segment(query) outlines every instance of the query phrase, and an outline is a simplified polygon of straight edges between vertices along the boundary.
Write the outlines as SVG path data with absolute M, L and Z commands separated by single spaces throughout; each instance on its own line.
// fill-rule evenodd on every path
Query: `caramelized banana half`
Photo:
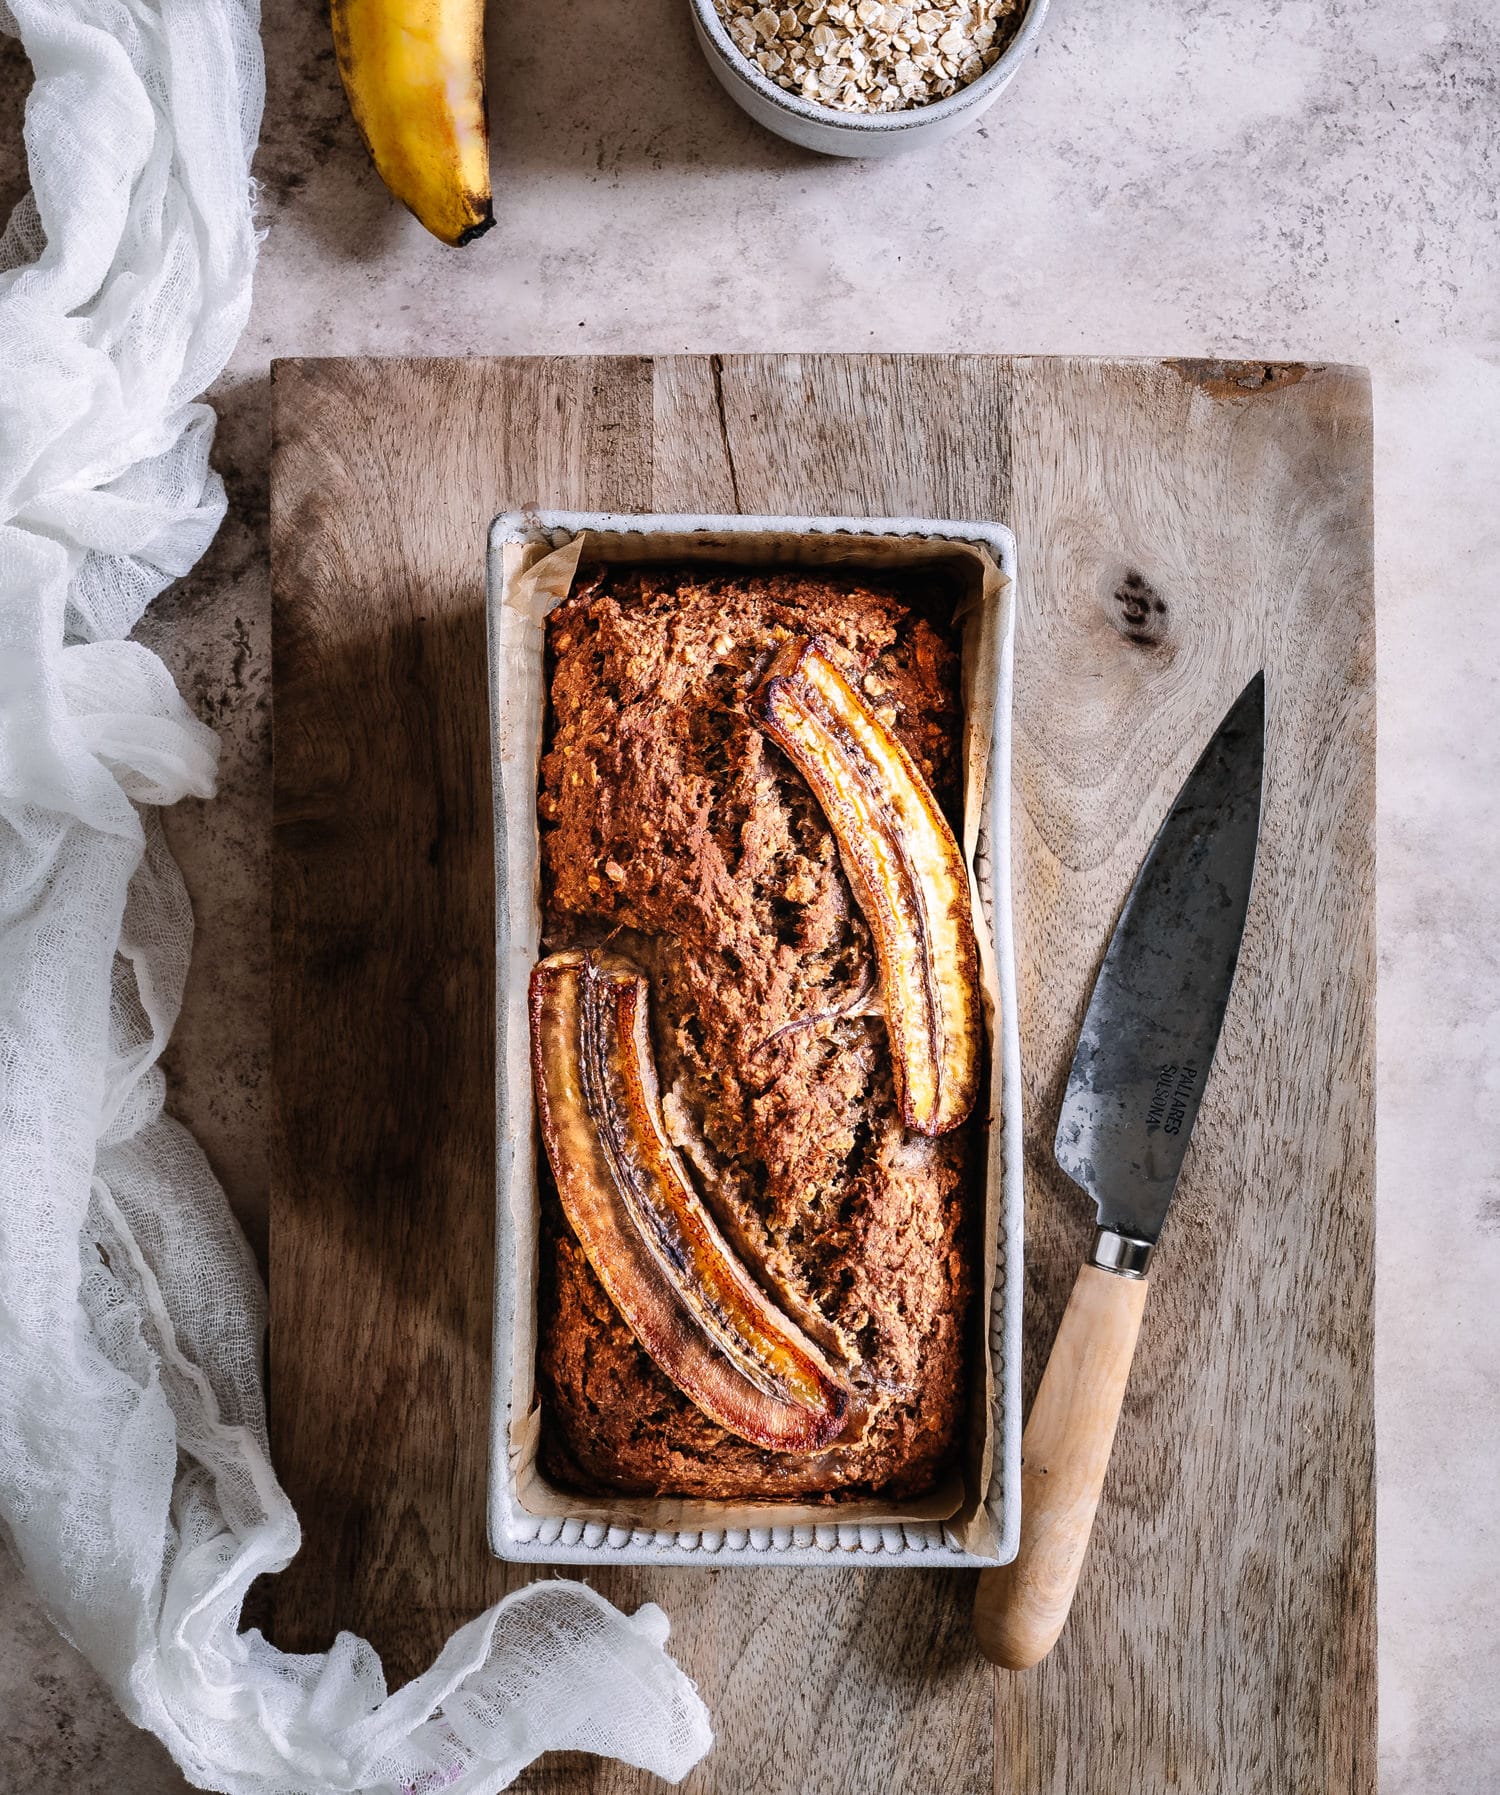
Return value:
M 917 766 L 813 640 L 793 640 L 778 653 L 751 699 L 767 732 L 807 780 L 828 819 L 853 889 L 874 936 L 900 1110 L 906 1127 L 933 1137 L 962 1124 L 976 1100 L 982 1032 L 976 948 L 966 868 L 952 832 Z
M 842 1429 L 849 1396 L 816 1346 L 770 1302 L 730 1251 L 664 1131 L 648 1025 L 648 981 L 630 962 L 616 956 L 571 949 L 551 956 L 533 968 L 529 998 L 533 1076 L 543 1139 L 564 1210 L 609 1297 L 655 1364 L 710 1418 L 742 1438 L 775 1451 L 813 1451 L 828 1445 Z

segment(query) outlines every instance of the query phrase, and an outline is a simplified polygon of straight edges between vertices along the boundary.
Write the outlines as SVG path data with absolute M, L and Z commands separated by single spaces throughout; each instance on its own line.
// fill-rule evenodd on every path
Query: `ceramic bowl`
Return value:
M 776 134 L 803 147 L 824 154 L 847 157 L 885 156 L 938 142 L 977 120 L 1007 87 L 1036 44 L 1047 13 L 1049 0 L 1029 0 L 1018 29 L 999 59 L 971 83 L 947 97 L 919 107 L 888 113 L 857 113 L 813 102 L 780 87 L 737 49 L 719 17 L 713 0 L 689 0 L 695 31 L 704 54 L 721 85 L 750 116 Z

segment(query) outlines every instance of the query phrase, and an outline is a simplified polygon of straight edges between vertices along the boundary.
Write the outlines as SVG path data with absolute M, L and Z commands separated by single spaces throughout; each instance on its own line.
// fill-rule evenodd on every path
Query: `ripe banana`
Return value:
M 752 705 L 767 732 L 806 779 L 828 819 L 854 892 L 873 933 L 898 1100 L 905 1126 L 932 1137 L 949 1131 L 966 1119 L 977 1094 L 982 1037 L 976 947 L 966 869 L 956 841 L 918 768 L 813 639 L 798 639 L 781 649 L 752 695 Z
M 492 218 L 484 66 L 484 0 L 332 0 L 331 16 L 338 65 L 356 123 L 384 183 L 437 238 L 460 247 L 490 228 Z
M 769 1301 L 736 1259 L 701 1201 L 662 1126 L 657 1076 L 648 1033 L 647 980 L 627 959 L 580 949 L 550 955 L 532 970 L 529 998 L 533 1076 L 542 1136 L 564 1211 L 610 1299 L 652 1359 L 704 1413 L 731 1432 L 771 1450 L 808 1452 L 825 1447 L 840 1433 L 848 1407 L 848 1394 L 817 1347 Z

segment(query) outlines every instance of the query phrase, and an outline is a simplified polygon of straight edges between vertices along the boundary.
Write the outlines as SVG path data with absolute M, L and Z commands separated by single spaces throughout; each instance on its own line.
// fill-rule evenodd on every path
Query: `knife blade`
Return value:
M 1084 1019 L 1056 1132 L 1054 1151 L 1059 1166 L 1096 1201 L 1100 1227 L 1149 1246 L 1158 1240 L 1205 1089 L 1237 962 L 1256 859 L 1263 778 L 1264 676 L 1257 673 L 1236 700 L 1181 789 L 1145 857 L 1115 927 Z
M 986 1656 L 1009 1669 L 1027 1668 L 1050 1652 L 1066 1621 L 1097 1509 L 1143 1312 L 1150 1256 L 1160 1236 L 1210 1073 L 1237 965 L 1253 880 L 1260 821 L 1265 725 L 1265 677 L 1258 672 L 1236 699 L 1179 792 L 1141 865 L 1107 946 L 1078 1039 L 1053 1150 L 1060 1168 L 1095 1201 L 1098 1223 L 1090 1258 L 1079 1272 L 1022 1438 L 1022 1541 L 1012 1564 L 981 1574 L 975 1609 L 975 1636 Z

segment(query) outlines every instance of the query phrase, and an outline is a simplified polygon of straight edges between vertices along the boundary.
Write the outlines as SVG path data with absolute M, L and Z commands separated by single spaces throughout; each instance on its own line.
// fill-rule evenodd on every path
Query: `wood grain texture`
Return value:
M 1067 1632 L 1044 1665 L 996 1684 L 968 1637 L 972 1577 L 914 1572 L 609 1572 L 595 1581 L 615 1601 L 659 1600 L 673 1619 L 673 1648 L 714 1708 L 718 1745 L 685 1786 L 712 1792 L 1045 1791 L 1296 1795 L 1374 1789 L 1372 1281 L 1373 711 L 1369 397 L 1354 370 L 986 358 L 768 357 L 279 365 L 276 369 L 272 531 L 276 637 L 276 1065 L 282 1105 L 272 1220 L 272 1415 L 278 1466 L 303 1516 L 307 1544 L 274 1593 L 278 1638 L 308 1648 L 349 1626 L 374 1639 L 394 1683 L 426 1661 L 451 1627 L 528 1575 L 494 1565 L 484 1547 L 493 1127 L 490 814 L 484 702 L 483 532 L 492 513 L 519 505 L 1001 517 L 1020 538 L 1015 870 L 1028 1133 L 1027 1370 L 1036 1377 L 1091 1232 L 1087 1206 L 1052 1166 L 1049 1144 L 1074 1039 L 1107 932 L 1151 834 L 1212 726 L 1256 665 L 1269 670 L 1269 753 L 1261 868 L 1224 1038 L 1162 1249 L 1105 1498 Z M 622 1792 L 653 1786 L 627 1768 L 570 1757 L 529 1772 L 528 1789 Z
M 280 1127 L 273 1151 L 271 1380 L 276 1452 L 304 1525 L 304 1548 L 274 1591 L 276 1628 L 289 1646 L 327 1645 L 339 1625 L 370 1629 L 395 1684 L 431 1658 L 458 1618 L 504 1593 L 509 1575 L 490 1560 L 484 1533 L 493 1239 L 493 894 L 483 550 L 488 517 L 520 494 L 564 504 L 587 486 L 609 504 L 646 503 L 650 368 L 642 362 L 519 363 L 503 375 L 482 363 L 279 362 L 273 379 L 274 1057 Z
M 1375 1787 L 1371 1314 L 1373 1269 L 1374 721 L 1370 408 L 1367 378 L 1360 371 L 1016 362 L 1003 510 L 1025 547 L 1018 619 L 1015 867 L 1026 1090 L 1028 1389 L 1039 1372 L 1094 1220 L 1051 1158 L 1050 1143 L 1078 1028 L 1110 927 L 1154 831 L 1211 730 L 1257 666 L 1268 672 L 1268 755 L 1257 882 L 1224 1034 L 1161 1246 L 1105 1495 L 1068 1626 L 1054 1652 L 1032 1672 L 1002 1678 L 997 1705 L 998 1789 L 1367 1793 Z
M 979 1574 L 973 1623 L 976 1641 L 989 1660 L 1009 1670 L 1031 1668 L 1051 1650 L 1066 1622 L 1089 1543 L 1128 1381 L 1148 1289 L 1147 1282 L 1086 1265 L 1080 1269 L 1027 1417 L 1022 1444 L 1022 1523 L 1018 1554 L 1010 1564 Z

